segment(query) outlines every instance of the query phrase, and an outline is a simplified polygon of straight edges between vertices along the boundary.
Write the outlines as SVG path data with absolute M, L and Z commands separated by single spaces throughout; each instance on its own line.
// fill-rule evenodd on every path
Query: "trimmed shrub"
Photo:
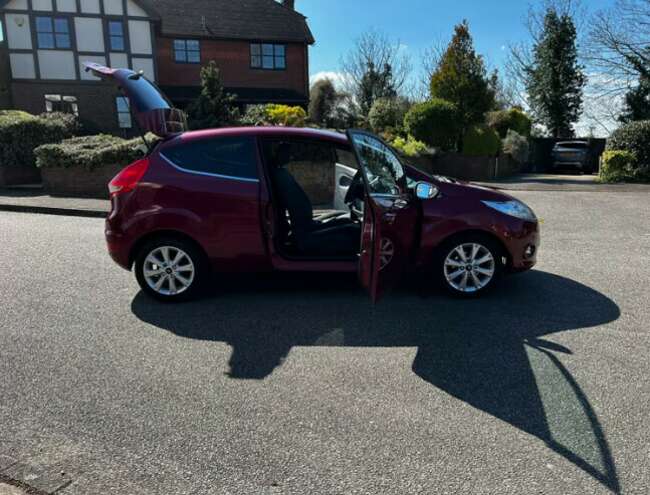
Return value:
M 501 141 L 497 133 L 492 129 L 485 125 L 471 127 L 463 138 L 463 148 L 462 153 L 467 156 L 495 156 L 499 153 L 501 145 Z
M 511 155 L 518 163 L 522 164 L 527 162 L 529 157 L 529 144 L 527 139 L 512 129 L 509 129 L 505 138 L 503 141 L 502 146 L 503 152 Z
M 57 144 L 48 144 L 40 146 L 35 150 L 37 161 L 37 166 L 43 168 L 63 168 L 78 167 L 90 170 L 109 164 L 117 164 L 125 166 L 142 157 L 145 151 L 141 138 L 127 140 L 114 136 L 101 134 L 99 135 L 78 137 L 65 140 Z M 148 142 L 156 138 L 152 135 L 147 135 Z
M 291 106 L 276 104 L 269 104 L 265 105 L 255 105 L 248 107 L 244 116 L 241 120 L 242 125 L 259 126 L 269 125 L 276 126 L 302 127 L 305 126 L 307 115 L 304 109 L 298 106 Z
M 298 106 L 291 106 L 276 104 L 271 104 L 266 107 L 266 112 L 270 123 L 274 125 L 288 126 L 291 127 L 303 127 L 306 121 L 307 115 L 304 109 Z
M 58 142 L 73 135 L 78 128 L 77 119 L 73 116 L 58 114 L 39 116 L 35 116 L 25 112 L 9 110 L 10 111 L 0 111 L 0 166 L 34 166 L 35 162 L 34 149 L 42 144 Z
M 456 106 L 452 103 L 441 99 L 433 99 L 426 102 L 414 105 L 407 113 L 404 120 L 404 124 L 406 132 L 417 140 L 421 141 L 430 146 L 447 150 L 451 150 L 455 148 L 459 130 L 459 126 L 457 110 Z
M 650 167 L 650 121 L 636 121 L 624 125 L 614 131 L 608 140 L 606 149 L 610 151 L 627 151 L 635 155 L 637 162 L 637 167 L 642 169 Z
M 610 150 L 603 153 L 600 174 L 599 178 L 601 182 L 646 182 L 650 181 L 650 167 L 639 167 L 637 158 L 634 153 L 628 151 L 618 150 Z
M 397 151 L 406 156 L 413 157 L 420 156 L 429 152 L 429 149 L 426 144 L 422 142 L 417 140 L 411 136 L 407 138 L 398 137 L 393 140 L 391 144 Z
M 405 116 L 408 110 L 408 102 L 399 98 L 380 98 L 374 102 L 370 110 L 368 118 L 372 130 L 377 133 L 386 130 L 399 130 L 403 125 Z
M 528 115 L 518 108 L 512 108 L 508 110 L 497 111 L 488 113 L 486 119 L 487 125 L 496 131 L 502 139 L 506 138 L 508 130 L 513 130 L 518 134 L 525 137 L 530 137 L 532 126 L 532 121 Z

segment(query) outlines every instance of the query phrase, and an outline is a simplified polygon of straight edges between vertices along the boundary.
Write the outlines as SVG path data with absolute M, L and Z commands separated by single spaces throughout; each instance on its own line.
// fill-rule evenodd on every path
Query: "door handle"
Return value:
M 406 208 L 409 204 L 409 202 L 407 200 L 403 199 L 398 199 L 394 201 L 393 206 L 394 208 L 401 209 Z

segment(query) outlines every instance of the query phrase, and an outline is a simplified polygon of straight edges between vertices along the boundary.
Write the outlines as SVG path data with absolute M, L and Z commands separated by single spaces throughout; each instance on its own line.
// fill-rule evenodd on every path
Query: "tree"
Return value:
M 623 123 L 644 120 L 650 120 L 650 81 L 647 77 L 641 76 L 637 86 L 629 90 L 625 97 L 625 102 L 623 110 L 618 120 Z
M 203 67 L 200 72 L 201 84 L 201 92 L 198 98 L 188 107 L 188 118 L 190 129 L 202 129 L 219 127 L 227 125 L 237 120 L 238 112 L 234 105 L 236 97 L 225 92 L 218 67 L 214 61 L 210 61 L 208 65 Z
M 494 84 L 489 77 L 482 57 L 475 52 L 467 21 L 463 22 L 455 27 L 454 35 L 431 78 L 431 97 L 450 101 L 456 106 L 460 125 L 460 138 L 474 124 L 482 122 L 486 112 L 493 109 L 495 102 L 495 95 Z
M 399 42 L 392 43 L 385 34 L 375 31 L 369 31 L 360 36 L 351 50 L 341 61 L 341 70 L 344 75 L 345 92 L 352 98 L 349 106 L 356 106 L 356 110 L 365 119 L 374 101 L 378 98 L 401 94 L 405 91 L 411 70 L 411 64 L 407 53 Z
M 367 116 L 375 102 L 380 99 L 390 98 L 394 98 L 398 95 L 394 85 L 392 67 L 387 63 L 381 69 L 376 68 L 373 62 L 369 62 L 365 73 L 357 90 L 357 101 L 362 116 Z
M 578 61 L 576 38 L 576 29 L 571 16 L 567 14 L 559 15 L 555 9 L 549 8 L 545 15 L 542 33 L 538 41 L 534 46 L 532 64 L 526 68 L 526 86 L 529 106 L 536 122 L 545 126 L 550 134 L 555 137 L 568 137 L 573 135 L 573 126 L 578 120 L 581 114 L 583 99 L 583 89 L 586 83 L 586 78 Z
M 333 84 L 330 79 L 322 79 L 314 83 L 310 91 L 309 116 L 311 121 L 316 124 L 326 127 L 330 127 L 334 110 L 338 102 L 339 97 Z

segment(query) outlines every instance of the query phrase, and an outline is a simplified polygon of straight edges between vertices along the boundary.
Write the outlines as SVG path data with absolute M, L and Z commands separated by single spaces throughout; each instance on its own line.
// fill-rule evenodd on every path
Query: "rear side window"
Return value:
M 175 146 L 160 153 L 175 165 L 188 171 L 203 174 L 225 176 L 233 178 L 258 179 L 257 160 L 254 137 L 225 137 L 220 138 L 201 140 Z

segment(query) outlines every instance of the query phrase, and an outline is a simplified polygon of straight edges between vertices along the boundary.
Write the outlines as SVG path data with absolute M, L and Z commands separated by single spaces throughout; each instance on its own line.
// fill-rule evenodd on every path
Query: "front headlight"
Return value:
M 497 201 L 482 201 L 483 204 L 504 214 L 528 221 L 535 221 L 538 219 L 530 207 L 519 201 L 515 200 L 505 201 L 501 202 Z

